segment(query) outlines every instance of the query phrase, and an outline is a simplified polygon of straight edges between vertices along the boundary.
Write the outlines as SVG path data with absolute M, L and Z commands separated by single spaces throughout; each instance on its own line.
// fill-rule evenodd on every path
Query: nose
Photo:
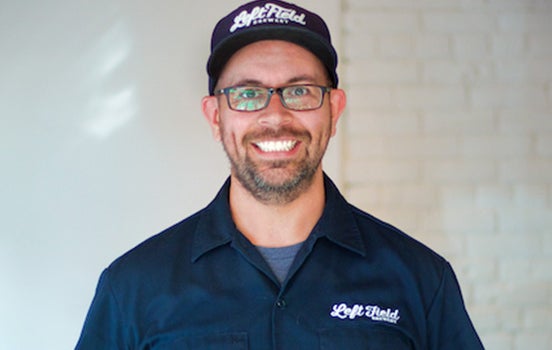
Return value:
M 284 107 L 283 103 L 280 97 L 276 92 L 270 98 L 269 102 L 266 108 L 262 110 L 260 116 L 259 114 L 258 123 L 266 127 L 277 127 L 291 122 L 293 117 L 291 111 Z

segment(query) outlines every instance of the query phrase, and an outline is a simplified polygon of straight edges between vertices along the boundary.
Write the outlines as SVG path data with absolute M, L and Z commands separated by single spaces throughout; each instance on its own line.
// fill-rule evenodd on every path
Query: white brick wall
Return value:
M 468 308 L 488 350 L 549 349 L 552 343 L 552 174 L 552 16 L 552 0 L 342 0 L 342 82 L 348 91 L 349 103 L 346 115 L 341 126 L 344 130 L 344 176 L 347 196 L 355 204 L 401 228 L 438 251 L 453 263 L 462 286 Z

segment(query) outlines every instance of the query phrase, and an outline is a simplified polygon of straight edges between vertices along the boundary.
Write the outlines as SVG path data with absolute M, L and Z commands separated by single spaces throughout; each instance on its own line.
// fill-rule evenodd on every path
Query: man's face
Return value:
M 329 94 L 325 94 L 322 108 L 309 111 L 293 111 L 285 108 L 276 94 L 272 96 L 267 108 L 253 112 L 243 112 L 231 110 L 228 105 L 225 96 L 207 97 L 204 101 L 204 112 L 212 127 L 215 138 L 221 141 L 231 164 L 231 175 L 257 199 L 265 203 L 282 204 L 291 202 L 310 186 L 315 175 L 322 175 L 321 161 L 327 147 L 330 137 L 334 135 L 337 120 L 344 106 L 344 93 L 340 90 L 334 90 Z M 246 85 L 269 87 L 280 87 L 298 84 L 312 84 L 328 86 L 328 78 L 324 66 L 311 52 L 297 45 L 283 41 L 261 41 L 246 46 L 233 55 L 226 65 L 218 81 L 217 89 L 233 86 Z

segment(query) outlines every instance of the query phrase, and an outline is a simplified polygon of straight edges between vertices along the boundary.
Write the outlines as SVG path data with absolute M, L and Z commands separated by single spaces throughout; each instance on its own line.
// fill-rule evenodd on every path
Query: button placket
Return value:
M 287 305 L 286 301 L 284 300 L 286 299 L 281 298 L 277 300 L 275 306 L 276 304 L 276 307 L 280 309 L 284 309 Z

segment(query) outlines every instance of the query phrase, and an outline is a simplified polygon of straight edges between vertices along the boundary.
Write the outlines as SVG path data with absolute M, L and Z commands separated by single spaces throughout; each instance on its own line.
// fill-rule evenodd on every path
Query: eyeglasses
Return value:
M 273 94 L 279 95 L 282 105 L 288 109 L 298 111 L 306 111 L 318 109 L 322 106 L 323 100 L 325 93 L 330 92 L 330 87 L 309 84 L 303 85 L 295 85 L 276 88 L 270 88 L 258 86 L 235 86 L 229 87 L 215 91 L 215 95 L 226 95 L 228 104 L 231 109 L 237 111 L 251 112 L 261 110 L 267 107 Z

